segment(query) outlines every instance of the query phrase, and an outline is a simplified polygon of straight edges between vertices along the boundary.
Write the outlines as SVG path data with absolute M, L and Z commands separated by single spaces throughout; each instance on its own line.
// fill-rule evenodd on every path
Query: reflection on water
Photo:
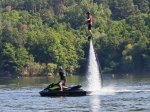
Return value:
M 42 112 L 63 112 L 61 111 L 68 112 L 122 112 L 126 112 L 131 111 L 150 112 L 150 77 L 148 76 L 139 76 L 133 77 L 135 76 L 116 77 L 118 76 L 112 77 L 114 78 L 108 76 L 107 78 L 105 75 L 104 80 L 104 87 L 101 91 L 96 94 L 92 94 L 88 96 L 80 97 L 40 97 L 39 93 L 37 93 L 47 86 L 47 84 L 54 82 L 56 82 L 60 79 L 58 77 L 54 78 L 44 77 L 29 77 L 31 78 L 26 77 L 11 79 L 4 78 L 0 78 L 0 112 L 35 112 L 33 111 Z M 67 85 L 81 84 L 84 80 L 82 79 L 86 79 L 84 77 L 74 76 L 70 76 L 68 77 L 67 78 Z
M 90 99 L 90 103 L 91 111 L 94 112 L 100 112 L 101 110 L 100 100 L 99 96 L 95 95 L 96 96 L 91 96 Z

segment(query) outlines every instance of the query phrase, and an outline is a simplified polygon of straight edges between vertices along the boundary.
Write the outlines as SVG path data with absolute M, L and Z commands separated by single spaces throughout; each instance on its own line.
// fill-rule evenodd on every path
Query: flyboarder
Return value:
M 88 39 L 89 41 L 92 37 L 92 31 L 91 30 L 93 21 L 92 14 L 91 16 L 90 12 L 88 12 L 86 13 L 87 17 L 86 21 L 87 23 L 89 34 Z

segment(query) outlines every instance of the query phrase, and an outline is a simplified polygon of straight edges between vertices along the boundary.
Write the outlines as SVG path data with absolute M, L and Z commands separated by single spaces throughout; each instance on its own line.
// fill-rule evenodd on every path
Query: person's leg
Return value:
M 59 84 L 61 89 L 60 91 L 63 91 L 63 82 L 61 80 Z
M 63 84 L 63 88 L 68 88 L 66 85 L 65 87 L 66 79 L 64 79 Z
M 88 32 L 89 30 L 88 34 L 89 33 L 88 37 L 88 41 L 89 41 L 93 38 L 91 29 L 92 25 L 90 24 L 88 24 Z
M 88 26 L 89 33 L 89 37 L 90 35 L 92 38 L 92 33 L 91 29 L 92 25 L 90 23 Z

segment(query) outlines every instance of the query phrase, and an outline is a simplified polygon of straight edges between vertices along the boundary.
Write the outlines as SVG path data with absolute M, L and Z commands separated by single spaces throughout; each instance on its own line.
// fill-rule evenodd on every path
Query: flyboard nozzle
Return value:
M 92 36 L 88 36 L 88 41 L 89 41 L 94 38 Z

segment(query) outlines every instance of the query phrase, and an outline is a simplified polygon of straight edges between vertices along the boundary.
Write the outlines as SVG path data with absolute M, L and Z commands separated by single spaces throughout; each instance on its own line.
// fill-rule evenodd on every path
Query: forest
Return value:
M 49 75 L 56 74 L 58 66 L 62 65 L 68 73 L 73 74 L 83 74 L 86 68 L 88 51 L 89 43 L 87 39 L 88 32 L 86 22 L 86 12 L 88 11 L 92 14 L 93 18 L 93 25 L 92 29 L 94 40 L 93 41 L 103 72 L 108 73 L 137 73 L 150 72 L 150 0 L 0 0 L 0 76 L 9 75 L 38 76 Z

